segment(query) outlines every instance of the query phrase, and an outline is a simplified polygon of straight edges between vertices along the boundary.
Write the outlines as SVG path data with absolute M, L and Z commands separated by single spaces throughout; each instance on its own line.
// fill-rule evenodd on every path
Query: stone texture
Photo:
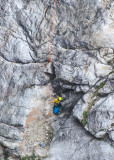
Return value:
M 109 80 L 108 80 L 105 85 L 101 88 L 99 89 L 98 94 L 102 95 L 107 94 L 114 93 L 114 85 L 113 81 Z
M 98 53 L 97 51 L 81 51 L 77 50 L 77 51 L 70 50 L 65 52 L 59 57 L 59 61 L 58 61 L 54 63 L 55 71 L 56 76 L 57 74 L 57 79 L 59 79 L 63 81 L 68 81 L 66 82 L 73 83 L 79 85 L 77 87 L 81 86 L 80 90 L 82 89 L 83 92 L 83 88 L 84 88 L 86 92 L 87 90 L 83 87 L 87 87 L 86 88 L 94 86 L 97 81 L 100 80 L 101 77 L 106 77 L 112 70 L 112 66 L 105 64 L 104 65 L 101 61 L 100 63 L 101 57 L 99 59 L 98 55 L 97 57 Z M 76 89 L 77 91 L 77 88 Z
M 96 137 L 99 138 L 103 138 L 106 134 L 106 133 L 110 134 L 110 131 L 114 129 L 112 129 L 113 127 L 114 119 L 113 114 L 114 116 L 114 110 L 113 106 L 114 102 L 114 94 L 108 94 L 108 96 L 104 97 L 92 96 L 96 93 L 94 91 L 93 93 L 89 93 L 85 94 L 83 98 L 78 102 L 74 108 L 73 113 L 74 117 L 80 121 L 81 122 L 85 121 L 85 129 L 87 130 Z M 87 115 L 84 115 L 85 114 Z M 87 117 L 84 117 L 85 116 Z
M 107 133 L 112 129 L 112 125 L 114 122 L 114 116 L 113 118 L 114 112 L 114 106 L 113 108 L 114 100 L 114 94 L 111 94 L 106 97 L 107 98 L 102 98 L 96 102 L 94 106 L 92 108 L 88 116 L 87 121 L 88 124 L 87 125 L 88 130 L 97 137 L 97 135 L 100 130 L 100 129 Z
M 88 159 L 95 160 L 113 160 L 114 154 L 114 150 L 113 148 L 107 140 L 103 141 L 97 140 L 88 133 L 84 129 L 79 123 L 75 121 L 75 119 L 71 117 L 72 118 L 67 119 L 64 124 L 56 133 L 56 135 L 53 140 L 50 147 L 47 160 L 51 159 L 52 160 L 62 160 L 66 159 L 79 160 L 83 160 L 85 159 L 90 160 Z
M 42 87 L 35 87 L 33 90 L 29 89 L 29 92 L 32 92 L 30 96 L 31 97 L 30 102 L 31 109 L 27 117 L 26 116 L 25 127 L 24 125 L 25 130 L 23 134 L 23 139 L 20 143 L 19 145 L 20 151 L 21 156 L 24 157 L 25 155 L 29 155 L 30 157 L 33 153 L 33 149 L 34 150 L 35 155 L 46 156 L 49 146 L 51 139 L 51 135 L 49 135 L 52 131 L 51 132 L 50 124 L 55 116 L 52 114 L 53 108 L 53 104 L 50 104 L 50 101 L 54 98 L 53 95 L 52 89 L 50 84 L 47 85 Z M 45 147 L 43 149 L 40 147 L 40 143 L 43 142 L 45 143 Z M 26 94 L 28 94 L 27 92 Z
M 67 160 L 71 159 L 88 160 L 111 160 L 114 156 L 114 151 L 113 142 L 114 138 L 113 133 L 113 121 L 114 113 L 113 108 L 114 78 L 113 74 L 114 60 L 114 41 L 113 8 L 114 4 L 113 0 L 75 0 L 57 1 L 56 13 L 52 47 L 51 58 L 52 63 L 47 64 L 50 44 L 51 39 L 52 19 L 54 5 L 54 1 L 38 0 L 0 0 L 0 94 L 0 142 L 5 148 L 5 152 L 7 152 L 10 159 L 20 159 L 19 155 L 24 156 L 27 154 L 31 154 L 34 148 L 36 155 L 45 156 L 47 152 L 50 142 L 45 150 L 40 150 L 38 144 L 47 138 L 43 129 L 44 125 L 52 122 L 53 132 L 54 136 L 51 144 L 50 151 L 52 160 Z M 63 98 L 61 115 L 53 120 L 53 116 L 51 113 L 53 105 L 48 102 L 58 96 L 56 95 L 64 97 Z M 86 120 L 87 124 L 84 130 L 80 123 L 74 121 L 74 119 L 69 117 L 72 113 L 75 118 L 82 122 L 83 118 L 83 111 L 89 111 Z M 99 141 L 94 137 L 103 138 L 107 133 L 111 139 Z M 43 109 L 46 110 L 42 121 L 40 117 L 43 113 Z M 93 137 L 85 131 L 85 129 L 95 136 Z M 36 112 L 40 109 L 40 113 Z M 53 90 L 50 85 L 50 84 L 52 84 Z M 60 141 L 62 136 L 62 141 Z
M 3 156 L 3 152 L 4 152 L 3 148 L 0 144 L 0 157 L 4 158 L 1 156 Z

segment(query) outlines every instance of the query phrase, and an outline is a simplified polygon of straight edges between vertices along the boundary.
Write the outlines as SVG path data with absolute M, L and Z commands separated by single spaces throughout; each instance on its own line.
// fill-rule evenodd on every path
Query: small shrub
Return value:
M 98 92 L 100 88 L 104 88 L 103 87 L 106 83 L 106 81 L 102 82 L 100 84 L 96 89 L 96 90 L 93 95 L 93 99 L 95 96 L 98 96 Z
M 82 123 L 84 127 L 87 123 L 87 119 L 86 121 L 88 115 L 88 111 L 84 111 L 83 114 L 83 118 Z
M 114 124 L 114 123 L 112 123 L 111 125 L 113 128 Z
M 104 81 L 103 83 L 102 81 L 98 87 L 98 89 L 103 88 L 103 86 L 104 86 L 106 82 Z
M 84 127 L 87 123 L 86 119 L 83 119 L 82 122 L 82 123 Z
M 88 115 L 88 111 L 84 111 L 83 114 L 84 119 L 86 119 Z
M 89 111 L 93 108 L 91 107 L 94 106 L 96 101 L 98 100 L 98 92 L 100 88 L 103 88 L 104 84 L 105 86 L 106 81 L 102 81 L 104 82 L 101 82 L 99 86 L 98 86 L 93 94 L 92 98 L 94 99 L 92 101 L 88 103 L 88 107 L 87 111 L 84 111 L 83 114 L 83 120 L 81 121 L 84 127 L 87 123 L 87 119 Z M 95 99 L 93 98 L 96 97 Z
M 104 131 L 104 129 L 100 129 L 99 131 Z
M 36 157 L 34 153 L 30 156 L 26 156 L 21 159 L 23 160 L 35 160 Z M 39 158 L 38 160 L 40 160 Z
M 26 156 L 21 159 L 24 160 L 43 160 L 49 156 L 42 156 L 44 157 L 39 156 L 35 156 L 35 154 L 32 154 L 32 156 Z

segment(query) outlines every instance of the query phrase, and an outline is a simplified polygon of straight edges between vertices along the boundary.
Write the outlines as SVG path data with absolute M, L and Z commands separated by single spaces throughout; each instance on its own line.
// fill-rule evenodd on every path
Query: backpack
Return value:
M 59 114 L 60 106 L 56 106 L 55 104 L 53 111 L 54 114 L 58 115 Z

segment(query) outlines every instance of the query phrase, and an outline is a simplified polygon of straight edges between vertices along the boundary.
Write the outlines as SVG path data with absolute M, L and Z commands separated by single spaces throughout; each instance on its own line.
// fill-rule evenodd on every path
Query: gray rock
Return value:
M 41 142 L 40 145 L 41 148 L 44 148 L 45 147 L 45 143 L 43 142 Z
M 0 143 L 6 147 L 10 148 L 12 150 L 17 150 L 18 147 L 21 142 L 23 138 L 23 134 L 25 125 L 26 119 L 32 107 L 30 104 L 32 99 L 36 96 L 36 93 L 40 91 L 42 85 L 46 84 L 49 82 L 50 78 L 43 72 L 45 68 L 46 64 L 37 64 L 39 63 L 34 64 L 32 63 L 23 65 L 14 63 L 8 62 L 2 58 L 0 58 L 0 61 L 2 65 L 0 71 L 1 75 L 0 84 L 0 93 L 1 91 L 0 100 Z
M 56 135 L 53 140 L 51 144 L 50 149 L 48 154 L 49 156 L 50 157 L 45 160 L 66 160 L 72 159 L 70 160 L 85 160 L 83 159 L 92 160 L 112 160 L 114 156 L 114 150 L 113 148 L 108 141 L 105 140 L 105 141 L 98 140 L 89 134 L 88 133 L 76 120 L 71 117 L 71 118 L 66 121 L 65 122 L 63 126 L 57 131 Z
M 98 94 L 102 95 L 107 94 L 114 93 L 114 83 L 112 81 L 108 80 L 105 85 L 101 88 L 99 89 Z
M 110 138 L 113 142 L 114 140 L 114 130 L 110 132 L 109 135 Z
M 103 138 L 106 134 L 106 133 L 110 133 L 109 132 L 112 127 L 113 122 L 114 124 L 114 117 L 113 119 L 114 111 L 113 105 L 114 103 L 114 94 L 110 94 L 106 97 L 103 97 L 97 100 L 93 99 L 91 95 L 92 94 L 86 94 L 88 95 L 84 95 L 83 100 L 81 99 L 76 105 L 74 109 L 74 114 L 73 112 L 74 117 L 78 119 L 79 121 L 83 123 L 84 120 L 85 126 L 86 124 L 85 129 L 95 136 L 95 137 L 99 138 Z
M 32 108 L 35 107 L 34 99 L 38 98 L 36 95 L 42 94 L 42 87 L 44 87 L 51 82 L 55 93 L 63 96 L 63 112 L 57 119 L 57 121 L 52 124 L 56 131 L 54 131 L 54 137 L 50 151 L 53 160 L 81 159 L 100 160 L 112 160 L 114 148 L 110 146 L 108 142 L 96 140 L 92 140 L 91 135 L 86 132 L 78 123 L 74 123 L 74 120 L 68 119 L 67 112 L 70 116 L 74 105 L 73 115 L 81 122 L 83 119 L 83 112 L 88 109 L 88 102 L 94 101 L 91 105 L 87 119 L 87 124 L 85 127 L 90 133 L 99 138 L 104 136 L 105 133 L 109 135 L 110 139 L 113 140 L 113 132 L 112 128 L 114 111 L 113 110 L 113 96 L 114 86 L 113 69 L 114 55 L 113 57 L 114 49 L 113 14 L 113 0 L 92 0 L 77 0 L 57 1 L 56 13 L 51 56 L 53 67 L 51 63 L 47 66 L 51 38 L 52 22 L 52 18 L 54 5 L 54 1 L 38 0 L 14 0 L 0 0 L 0 81 L 0 143 L 8 149 L 8 153 L 18 155 L 20 155 L 19 149 L 20 151 L 19 145 L 22 141 L 26 123 L 26 120 Z M 98 90 L 98 97 L 92 97 L 94 88 L 99 86 L 100 81 L 107 81 L 105 85 Z M 47 99 L 43 94 L 41 100 L 44 101 Z M 59 135 L 55 132 L 60 129 Z M 61 135 L 63 140 L 60 143 L 59 137 L 61 141 Z M 57 122 L 57 127 L 53 124 Z M 70 127 L 67 128 L 67 122 Z M 64 129 L 64 121 L 66 125 Z M 61 127 L 63 127 L 63 131 L 61 131 Z M 104 129 L 104 131 L 100 131 L 100 129 Z
M 94 134 L 98 132 L 102 129 L 104 129 L 105 132 L 108 133 L 110 129 L 111 127 L 112 129 L 112 125 L 114 122 L 114 117 L 113 119 L 114 111 L 113 105 L 114 103 L 114 94 L 112 94 L 106 97 L 107 98 L 102 98 L 96 102 L 94 106 L 92 108 L 89 114 L 88 113 L 87 124 L 86 126 L 91 133 Z M 97 137 L 97 133 L 95 136 Z
M 4 156 L 3 155 L 3 151 L 4 152 L 3 148 L 0 144 L 0 157 Z
M 63 82 L 64 83 L 61 87 L 62 87 L 66 89 L 65 83 L 68 87 L 66 88 L 71 87 L 70 83 L 71 85 L 72 83 L 72 88 L 70 89 L 74 89 L 74 92 L 79 93 L 77 92 L 82 92 L 86 93 L 91 87 L 96 85 L 96 84 L 100 79 L 101 77 L 105 77 L 109 75 L 109 74 L 112 70 L 112 67 L 106 64 L 105 65 L 99 60 L 97 56 L 98 52 L 96 51 L 81 51 L 77 50 L 77 51 L 70 50 L 65 52 L 59 57 L 59 61 L 58 61 L 54 63 L 56 78 Z
M 51 61 L 50 63 L 48 63 L 45 70 L 44 71 L 44 72 L 49 74 L 54 75 L 54 71 L 53 64 Z
M 100 131 L 94 135 L 96 136 L 94 137 L 100 138 L 104 138 L 106 135 L 107 134 L 106 131 Z

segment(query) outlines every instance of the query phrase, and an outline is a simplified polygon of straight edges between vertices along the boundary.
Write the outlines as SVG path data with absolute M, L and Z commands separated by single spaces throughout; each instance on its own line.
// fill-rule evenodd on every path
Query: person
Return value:
M 62 97 L 60 97 L 56 99 L 52 102 L 54 103 L 53 113 L 57 115 L 59 114 L 61 105 Z

